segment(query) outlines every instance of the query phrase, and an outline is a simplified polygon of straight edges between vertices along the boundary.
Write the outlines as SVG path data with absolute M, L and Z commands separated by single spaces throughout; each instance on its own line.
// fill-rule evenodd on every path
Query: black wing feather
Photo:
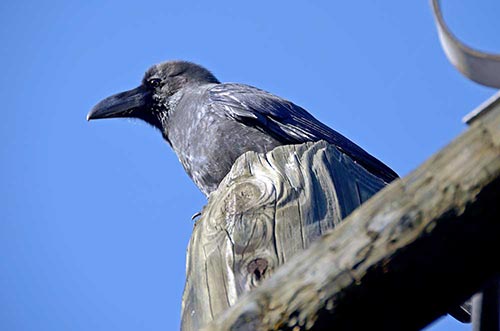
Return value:
M 357 145 L 339 133 L 325 125 L 316 119 L 304 109 L 288 101 L 256 88 L 247 85 L 237 84 L 218 84 L 209 90 L 210 105 L 230 117 L 247 125 L 252 125 L 269 134 L 285 144 L 304 143 L 302 142 L 324 140 L 334 145 L 340 150 L 351 157 L 355 161 L 364 167 L 370 172 L 386 182 L 390 182 L 399 176 L 391 169 Z

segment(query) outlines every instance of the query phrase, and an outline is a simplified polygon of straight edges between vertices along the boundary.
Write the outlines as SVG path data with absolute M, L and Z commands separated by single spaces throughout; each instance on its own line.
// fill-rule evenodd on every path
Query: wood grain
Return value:
M 187 278 L 183 299 L 182 330 L 197 330 L 236 303 L 240 296 L 256 287 L 273 274 L 277 268 L 308 247 L 324 233 L 338 224 L 357 207 L 382 188 L 386 184 L 368 172 L 334 147 L 324 142 L 279 147 L 264 155 L 250 152 L 239 158 L 216 192 L 212 194 L 200 220 L 196 224 L 188 249 Z

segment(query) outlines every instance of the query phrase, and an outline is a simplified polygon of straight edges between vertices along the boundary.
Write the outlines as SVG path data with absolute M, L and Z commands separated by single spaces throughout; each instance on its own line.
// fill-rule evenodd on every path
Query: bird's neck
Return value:
M 206 91 L 215 85 L 217 83 L 207 83 L 203 84 L 191 84 L 179 90 L 171 96 L 167 100 L 165 105 L 166 109 L 161 115 L 159 119 L 161 123 L 162 129 L 162 134 L 164 139 L 170 144 L 169 133 L 171 129 L 171 125 L 174 125 L 171 120 L 175 117 L 175 114 L 178 110 L 178 106 L 182 103 L 180 107 L 185 109 L 185 102 L 182 100 L 185 98 L 191 101 L 191 107 L 199 101 L 206 92 Z
M 171 96 L 169 97 L 167 102 L 166 107 L 168 109 L 167 113 L 169 114 L 174 111 L 185 93 L 184 89 L 181 89 L 175 93 Z
M 164 139 L 171 145 L 170 140 L 168 136 L 169 128 L 169 120 L 172 114 L 176 109 L 178 105 L 185 93 L 184 89 L 181 89 L 168 98 L 164 105 L 165 109 L 161 112 L 157 114 L 160 125 L 159 128 L 161 132 Z

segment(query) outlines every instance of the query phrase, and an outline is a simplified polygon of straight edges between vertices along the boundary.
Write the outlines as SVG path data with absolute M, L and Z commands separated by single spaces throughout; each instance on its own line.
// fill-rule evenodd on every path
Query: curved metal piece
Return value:
M 471 48 L 464 44 L 454 36 L 446 25 L 444 21 L 440 6 L 440 0 L 431 0 L 434 15 L 441 44 L 446 55 L 449 60 L 463 75 L 480 84 L 496 88 L 500 88 L 500 54 L 494 54 L 482 52 Z

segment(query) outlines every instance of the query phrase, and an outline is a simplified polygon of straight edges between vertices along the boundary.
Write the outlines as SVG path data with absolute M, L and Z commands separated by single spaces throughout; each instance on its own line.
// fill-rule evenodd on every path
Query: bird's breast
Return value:
M 236 159 L 247 151 L 266 152 L 281 144 L 277 140 L 253 127 L 245 125 L 236 120 L 212 111 L 207 107 L 195 103 L 195 107 L 191 106 L 182 106 L 172 113 L 170 118 L 168 139 L 187 173 L 206 196 L 215 189 L 230 170 Z

